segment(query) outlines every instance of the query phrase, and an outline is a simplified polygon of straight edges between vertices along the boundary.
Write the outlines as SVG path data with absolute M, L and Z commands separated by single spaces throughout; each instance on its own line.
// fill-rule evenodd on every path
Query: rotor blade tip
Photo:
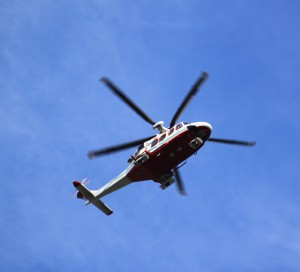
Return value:
M 208 76 L 208 73 L 204 71 L 202 73 L 202 77 L 205 78 L 209 77 Z
M 94 159 L 95 158 L 95 154 L 93 152 L 89 152 L 87 155 L 90 160 Z
M 105 83 L 107 83 L 109 81 L 107 77 L 104 76 L 100 78 L 99 81 Z

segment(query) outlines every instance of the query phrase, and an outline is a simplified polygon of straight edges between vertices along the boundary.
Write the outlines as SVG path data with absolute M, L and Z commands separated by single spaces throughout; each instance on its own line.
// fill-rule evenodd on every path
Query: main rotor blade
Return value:
M 105 77 L 103 77 L 99 80 L 101 81 L 108 87 L 122 100 L 147 122 L 151 124 L 152 125 L 153 125 L 157 122 L 155 122 L 147 115 L 130 99 L 115 85 L 107 78 Z
M 180 173 L 178 169 L 176 167 L 173 171 L 175 176 L 177 187 L 178 190 L 180 194 L 186 196 L 187 194 L 184 188 L 184 187 Z
M 220 143 L 231 144 L 245 146 L 251 147 L 255 145 L 256 143 L 257 142 L 252 142 L 236 140 L 221 139 L 217 138 L 209 138 L 207 141 Z
M 193 97 L 193 95 L 194 97 L 201 86 L 207 78 L 208 77 L 208 73 L 204 72 L 203 71 L 201 75 L 198 79 L 189 92 L 181 104 L 178 108 L 172 119 L 172 120 L 170 123 L 170 127 L 174 126 L 174 125 L 186 107 Z
M 149 140 L 155 136 L 150 136 L 152 137 L 149 137 L 141 139 L 123 144 L 118 145 L 94 151 L 89 152 L 88 155 L 89 159 L 92 159 L 98 156 L 105 155 L 111 153 L 116 152 L 133 147 L 137 146 Z

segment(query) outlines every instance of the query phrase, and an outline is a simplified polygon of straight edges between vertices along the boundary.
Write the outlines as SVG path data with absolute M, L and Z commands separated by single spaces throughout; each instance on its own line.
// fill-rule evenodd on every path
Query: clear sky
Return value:
M 1 165 L 0 229 L 1 233 L 0 254 L 1 271 L 272 271 L 300 271 L 300 187 L 299 183 L 300 141 L 300 80 L 300 1 L 216 0 L 115 1 L 111 0 L 71 1 L 66 0 L 42 1 L 12 0 L 0 2 L 0 137 Z M 182 121 L 207 121 L 213 126 L 213 137 L 257 140 L 255 148 L 249 148 L 207 143 L 197 155 L 190 158 L 181 171 L 189 196 L 183 197 L 178 194 L 174 185 L 162 192 L 157 184 L 149 181 L 131 185 L 103 199 L 115 212 L 109 218 L 92 206 L 85 207 L 83 202 L 73 198 L 72 180 L 91 179 L 90 189 L 98 188 L 119 174 L 127 165 L 127 159 L 135 149 L 89 161 L 86 154 L 89 150 L 146 137 L 154 133 L 151 127 L 112 94 L 98 79 L 107 75 L 155 120 L 169 122 L 182 99 L 203 70 L 209 72 L 209 79 L 181 117 Z

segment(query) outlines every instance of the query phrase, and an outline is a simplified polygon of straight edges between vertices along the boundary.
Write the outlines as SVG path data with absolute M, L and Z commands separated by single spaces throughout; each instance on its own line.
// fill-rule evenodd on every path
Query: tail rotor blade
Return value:
M 152 126 L 157 122 L 155 122 L 145 113 L 129 98 L 115 85 L 107 78 L 105 77 L 103 77 L 99 80 L 101 81 L 116 95 L 132 109 L 147 122 L 151 124 Z
M 193 86 L 181 104 L 178 108 L 172 119 L 172 120 L 170 123 L 170 127 L 174 126 L 174 125 L 186 107 L 193 97 L 194 96 L 195 96 L 201 86 L 208 77 L 208 73 L 204 72 L 203 71 L 201 75 L 199 78 Z

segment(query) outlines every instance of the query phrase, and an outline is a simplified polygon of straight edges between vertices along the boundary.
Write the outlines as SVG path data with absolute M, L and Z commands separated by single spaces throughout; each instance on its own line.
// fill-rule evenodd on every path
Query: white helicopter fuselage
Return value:
M 113 212 L 99 199 L 134 182 L 150 180 L 161 184 L 160 188 L 165 189 L 174 182 L 173 175 L 173 170 L 177 168 L 191 156 L 199 150 L 209 138 L 212 131 L 212 126 L 206 122 L 185 123 L 181 122 L 168 129 L 164 129 L 153 138 L 143 143 L 129 160 L 129 166 L 118 176 L 99 189 L 97 190 L 88 190 L 85 185 L 77 181 L 72 182 L 78 191 L 77 197 L 87 200 L 86 205 L 92 203 L 102 211 L 108 215 Z

